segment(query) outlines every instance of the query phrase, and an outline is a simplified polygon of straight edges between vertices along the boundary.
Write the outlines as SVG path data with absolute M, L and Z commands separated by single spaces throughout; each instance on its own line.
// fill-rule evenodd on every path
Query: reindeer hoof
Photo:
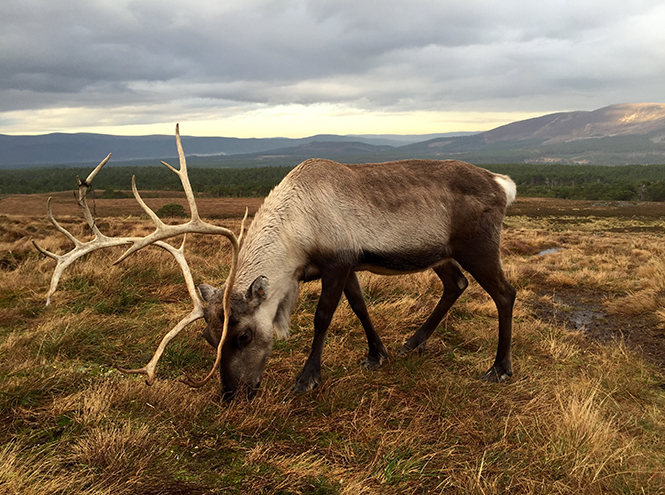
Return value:
M 403 346 L 399 348 L 396 354 L 400 357 L 404 357 L 411 353 L 415 351 L 418 355 L 422 355 L 426 347 L 426 341 L 420 344 L 413 348 L 407 342 Z
M 513 375 L 512 369 L 500 367 L 495 364 L 486 372 L 480 377 L 481 380 L 494 383 L 500 383 L 504 381 L 509 377 Z
M 292 391 L 298 395 L 303 394 L 317 387 L 320 383 L 320 377 L 312 376 L 308 378 L 300 377 L 299 376 L 296 382 L 292 388 Z
M 388 360 L 388 356 L 387 353 L 383 353 L 376 356 L 369 355 L 359 363 L 363 370 L 374 370 L 379 368 L 382 366 L 383 362 Z

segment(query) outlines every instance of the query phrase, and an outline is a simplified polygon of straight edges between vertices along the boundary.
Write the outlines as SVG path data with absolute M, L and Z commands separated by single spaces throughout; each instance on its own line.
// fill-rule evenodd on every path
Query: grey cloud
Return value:
M 660 83 L 665 75 L 665 40 L 661 33 L 665 20 L 665 9 L 656 1 L 488 1 L 284 0 L 251 0 L 234 2 L 83 0 L 38 1 L 6 0 L 0 27 L 0 111 L 80 105 L 105 107 L 150 103 L 167 107 L 177 101 L 222 107 L 238 105 L 338 102 L 363 108 L 409 109 L 539 110 L 545 108 L 573 109 L 583 101 L 585 109 L 600 104 L 661 99 Z

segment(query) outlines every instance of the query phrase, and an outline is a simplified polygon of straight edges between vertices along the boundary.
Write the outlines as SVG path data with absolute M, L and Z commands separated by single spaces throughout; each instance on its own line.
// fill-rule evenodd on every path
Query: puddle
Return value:
M 599 335 L 605 333 L 608 327 L 607 314 L 603 307 L 599 296 L 591 297 L 587 295 L 583 297 L 575 296 L 568 294 L 556 293 L 548 297 L 550 303 L 540 306 L 541 314 L 545 315 L 556 320 L 558 324 L 566 326 L 570 329 L 586 333 L 590 335 Z
M 556 253 L 563 250 L 563 248 L 550 248 L 543 250 L 538 253 L 538 256 L 542 256 Z
M 556 294 L 552 299 L 555 318 L 567 323 L 579 331 L 589 332 L 603 325 L 606 315 L 598 301 L 580 300 L 572 300 L 568 297 L 562 297 Z
M 600 320 L 605 318 L 605 313 L 588 309 L 572 310 L 567 317 L 568 321 L 574 325 L 576 329 L 582 331 L 586 330 L 594 323 L 601 323 L 595 320 Z

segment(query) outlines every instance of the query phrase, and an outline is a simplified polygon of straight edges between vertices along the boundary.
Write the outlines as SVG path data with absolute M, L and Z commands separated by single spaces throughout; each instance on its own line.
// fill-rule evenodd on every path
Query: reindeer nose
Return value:
M 249 400 L 252 400 L 257 394 L 259 390 L 261 382 L 261 380 L 260 379 L 256 385 L 252 387 L 248 387 L 247 392 L 247 396 Z
M 244 398 L 248 400 L 252 400 L 258 393 L 261 381 L 259 380 L 257 384 L 253 386 L 243 382 L 241 382 L 235 387 L 222 384 L 222 397 L 224 401 L 228 403 L 232 401 L 237 397 Z
M 222 397 L 225 402 L 230 403 L 234 398 L 236 393 L 236 389 L 232 389 L 224 386 L 223 384 L 222 386 Z

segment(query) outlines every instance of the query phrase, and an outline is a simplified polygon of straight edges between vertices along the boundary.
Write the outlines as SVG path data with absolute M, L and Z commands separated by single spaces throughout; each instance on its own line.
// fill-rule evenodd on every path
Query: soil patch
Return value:
M 558 290 L 554 292 L 540 293 L 541 299 L 535 307 L 536 313 L 542 320 L 554 320 L 557 325 L 563 326 L 569 330 L 582 333 L 594 340 L 605 343 L 618 340 L 624 340 L 628 347 L 642 353 L 644 357 L 661 366 L 665 367 L 665 331 L 658 327 L 658 322 L 655 316 L 651 314 L 644 314 L 628 317 L 608 314 L 604 304 L 608 299 L 621 296 L 599 294 L 585 290 Z

